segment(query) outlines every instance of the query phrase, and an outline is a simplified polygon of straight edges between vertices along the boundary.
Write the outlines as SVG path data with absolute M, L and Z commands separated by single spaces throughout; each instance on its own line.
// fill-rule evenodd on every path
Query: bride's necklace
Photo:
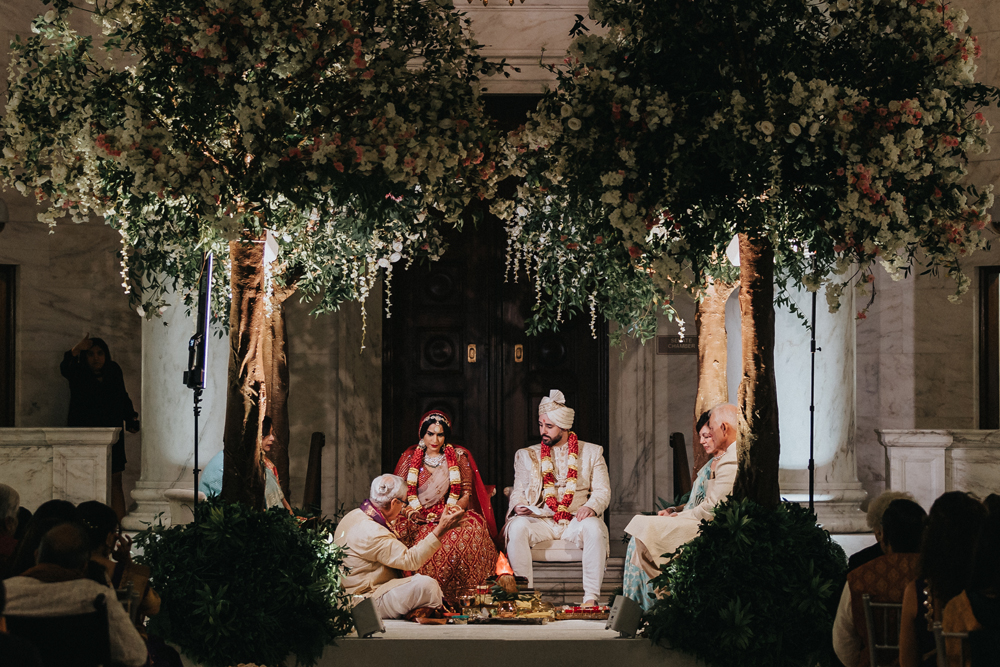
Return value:
M 445 461 L 446 457 L 444 452 L 442 452 L 435 456 L 429 456 L 425 455 L 423 461 L 424 465 L 433 468 L 437 468 Z

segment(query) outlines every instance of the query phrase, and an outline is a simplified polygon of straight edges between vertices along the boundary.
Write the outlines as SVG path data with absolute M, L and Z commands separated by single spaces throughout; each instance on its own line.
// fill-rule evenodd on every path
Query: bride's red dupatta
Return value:
M 470 499 L 470 506 L 484 517 L 491 539 L 496 543 L 498 538 L 498 534 L 490 497 L 482 481 L 478 468 L 472 455 L 467 449 L 463 448 L 466 452 L 467 456 L 473 476 L 473 492 Z

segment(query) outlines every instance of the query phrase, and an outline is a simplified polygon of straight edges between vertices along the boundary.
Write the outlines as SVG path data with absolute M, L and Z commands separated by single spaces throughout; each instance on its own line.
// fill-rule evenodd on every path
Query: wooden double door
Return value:
M 503 487 L 513 485 L 513 457 L 517 449 L 539 442 L 537 412 L 539 401 L 552 389 L 560 389 L 576 412 L 574 430 L 582 440 L 608 444 L 608 348 L 606 323 L 599 319 L 596 339 L 592 336 L 589 313 L 576 316 L 557 331 L 529 337 L 524 330 L 536 293 L 522 273 L 517 283 L 505 280 L 506 234 L 500 221 L 486 213 L 483 220 L 448 238 L 449 248 L 440 261 L 394 273 L 391 282 L 391 316 L 383 315 L 383 470 L 393 471 L 403 451 L 418 441 L 418 420 L 428 410 L 441 409 L 453 420 L 452 443 L 466 447 L 474 456 L 485 484 L 498 487 L 493 507 L 500 524 L 507 507 Z

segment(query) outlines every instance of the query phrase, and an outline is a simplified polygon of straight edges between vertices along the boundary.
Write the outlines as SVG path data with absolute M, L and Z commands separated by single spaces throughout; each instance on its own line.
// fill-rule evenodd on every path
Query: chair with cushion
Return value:
M 583 549 L 574 542 L 559 539 L 557 540 L 547 540 L 539 543 L 531 548 L 532 561 L 551 562 L 582 562 Z M 504 494 L 509 498 L 512 488 L 508 486 L 504 490 Z
M 29 641 L 38 649 L 45 667 L 97 667 L 110 664 L 110 639 L 106 601 L 104 594 L 99 594 L 93 602 L 94 611 L 81 614 L 58 616 L 23 616 L 9 615 L 5 617 L 9 633 Z
M 869 656 L 869 664 L 873 667 L 884 665 L 898 665 L 899 635 L 902 617 L 901 613 L 902 603 L 892 603 L 872 602 L 868 594 L 863 594 L 862 599 L 868 640 L 867 645 Z

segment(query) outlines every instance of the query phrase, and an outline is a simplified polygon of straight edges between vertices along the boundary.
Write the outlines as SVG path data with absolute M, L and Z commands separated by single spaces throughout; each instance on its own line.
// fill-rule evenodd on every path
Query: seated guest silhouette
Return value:
M 917 577 L 919 564 L 919 550 L 926 513 L 921 506 L 912 500 L 901 498 L 892 501 L 881 514 L 879 536 L 882 555 L 849 572 L 833 627 L 833 644 L 837 656 L 846 667 L 868 667 L 870 658 L 867 646 L 869 642 L 863 608 L 863 595 L 868 594 L 872 602 L 885 603 L 901 603 L 906 585 Z
M 104 596 L 108 618 L 111 661 L 132 667 L 140 667 L 146 663 L 147 653 L 143 640 L 119 602 L 106 586 L 87 578 L 85 574 L 90 554 L 87 537 L 82 527 L 74 523 L 62 523 L 51 529 L 43 536 L 38 549 L 37 565 L 20 575 L 6 580 L 7 598 L 6 616 L 11 617 L 58 617 L 94 612 L 94 600 L 100 595 Z
M 9 569 L 13 563 L 18 542 L 15 536 L 17 531 L 20 500 L 18 492 L 13 488 L 5 484 L 0 484 L 0 578 L 6 577 Z
M 899 664 L 903 667 L 935 667 L 937 663 L 936 644 L 932 624 L 942 621 L 942 613 L 949 601 L 966 589 L 979 536 L 987 518 L 987 510 L 981 503 L 964 492 L 953 491 L 945 493 L 934 502 L 929 513 L 921 544 L 921 556 L 918 578 L 908 584 L 904 592 L 901 614 Z
M 388 474 L 373 479 L 369 497 L 360 507 L 347 514 L 337 527 L 335 543 L 346 549 L 344 563 L 349 573 L 344 577 L 344 586 L 347 594 L 371 597 L 381 618 L 386 619 L 400 618 L 421 607 L 440 608 L 442 604 L 442 591 L 437 581 L 425 575 L 415 574 L 409 577 L 400 577 L 400 571 L 418 571 L 441 547 L 441 540 L 448 531 L 461 525 L 465 512 L 455 505 L 445 507 L 434 529 L 421 540 L 409 548 L 400 540 L 390 527 L 405 505 L 407 486 L 401 477 Z
M 945 606 L 942 619 L 943 631 L 947 633 L 968 633 L 969 637 L 964 652 L 967 662 L 962 667 L 985 665 L 1000 665 L 1000 566 L 1000 513 L 991 512 L 981 533 L 965 589 Z M 960 639 L 945 639 L 949 665 L 959 665 L 963 650 Z
M 0 655 L 3 659 L 3 665 L 15 665 L 19 667 L 44 667 L 37 649 L 27 640 L 7 633 L 3 615 L 6 602 L 6 589 L 3 581 L 0 581 Z

